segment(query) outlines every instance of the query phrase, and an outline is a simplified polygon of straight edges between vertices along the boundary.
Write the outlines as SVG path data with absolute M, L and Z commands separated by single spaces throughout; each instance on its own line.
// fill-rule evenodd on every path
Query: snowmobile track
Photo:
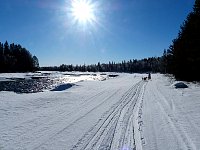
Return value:
M 134 142 L 133 123 L 132 124 L 133 118 L 133 111 L 138 99 L 141 94 L 141 90 L 145 83 L 144 81 L 141 81 L 136 84 L 133 85 L 122 97 L 119 101 L 112 106 L 110 110 L 105 113 L 94 126 L 90 128 L 90 130 L 86 132 L 84 136 L 80 138 L 76 145 L 75 145 L 70 149 L 73 150 L 91 150 L 93 149 L 98 150 L 102 150 L 121 149 L 126 145 L 131 147 L 131 150 L 135 148 Z M 115 140 L 114 144 L 115 143 L 118 143 L 118 145 L 113 144 L 113 140 Z M 116 131 L 121 130 L 121 133 Z M 130 144 L 133 143 L 132 145 Z

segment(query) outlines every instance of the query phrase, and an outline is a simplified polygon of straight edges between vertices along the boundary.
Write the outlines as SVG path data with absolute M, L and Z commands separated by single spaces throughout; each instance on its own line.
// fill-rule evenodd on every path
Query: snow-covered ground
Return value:
M 148 83 L 145 90 L 144 99 L 142 105 L 142 119 L 143 121 L 142 134 L 144 138 L 144 145 L 143 149 L 153 150 L 158 149 L 167 150 L 171 149 L 172 150 L 199 150 L 200 148 L 200 86 L 197 84 L 188 83 L 189 88 L 183 89 L 175 89 L 169 79 L 161 75 L 154 75 L 153 80 Z
M 81 81 L 90 80 L 103 80 L 107 78 L 107 75 L 105 74 L 97 73 L 93 73 L 75 72 L 68 72 L 46 71 L 40 71 L 42 72 L 30 73 L 0 73 L 0 81 L 7 81 L 12 80 L 16 78 L 17 79 L 31 79 L 32 77 L 45 78 L 54 78 L 58 79 L 58 78 L 63 80 L 64 82 L 69 83 L 73 83 Z M 112 73 L 107 73 L 110 74 Z
M 147 81 L 143 81 L 142 77 L 147 75 L 135 74 L 120 74 L 115 78 L 110 78 L 104 74 L 88 74 L 80 75 L 80 73 L 67 74 L 54 72 L 54 74 L 0 74 L 0 80 L 9 80 L 6 78 L 26 78 L 30 76 L 38 76 L 47 75 L 52 77 L 65 79 L 63 84 L 70 83 L 75 84 L 69 89 L 58 91 L 49 91 L 27 94 L 17 94 L 13 92 L 0 91 L 0 149 L 4 150 L 19 149 L 25 149 L 30 150 L 34 149 L 63 150 L 129 150 L 139 149 L 146 150 L 173 150 L 178 149 L 189 150 L 187 149 L 196 150 L 200 149 L 200 87 L 198 84 L 188 83 L 189 88 L 183 89 L 176 89 L 173 85 L 173 81 L 161 74 L 156 74 L 152 75 L 152 80 Z

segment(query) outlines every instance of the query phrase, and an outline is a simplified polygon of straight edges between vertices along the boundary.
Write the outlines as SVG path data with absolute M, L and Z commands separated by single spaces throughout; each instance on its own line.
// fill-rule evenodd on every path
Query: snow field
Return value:
M 185 89 L 176 89 L 172 86 L 174 81 L 163 75 L 157 74 L 152 74 L 152 80 L 146 81 L 142 81 L 143 74 L 119 74 L 119 76 L 111 79 L 100 75 L 78 75 L 70 76 L 54 73 L 54 77 L 66 78 L 65 82 L 74 83 L 74 86 L 65 90 L 57 91 L 47 91 L 39 93 L 25 94 L 18 94 L 11 92 L 0 92 L 0 149 L 5 150 L 15 149 L 44 150 L 54 150 L 58 149 L 69 150 L 162 150 L 173 150 L 177 149 L 188 150 L 200 150 L 200 85 L 192 83 L 186 83 L 190 87 Z M 9 76 L 19 77 L 15 73 Z
M 143 118 L 143 129 L 145 144 L 143 144 L 143 149 L 154 150 L 160 150 L 158 149 L 167 150 L 181 149 L 186 150 L 196 150 L 200 149 L 200 144 L 199 140 L 200 136 L 200 103 L 199 99 L 200 93 L 200 88 L 198 87 L 191 89 L 176 89 L 170 85 L 168 78 L 161 75 L 154 75 L 154 79 L 148 83 L 144 97 Z M 198 94 L 194 91 L 198 90 Z

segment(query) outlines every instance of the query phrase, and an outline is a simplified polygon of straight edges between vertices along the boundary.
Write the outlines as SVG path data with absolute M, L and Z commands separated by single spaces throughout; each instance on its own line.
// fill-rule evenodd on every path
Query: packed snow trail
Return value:
M 194 85 L 192 83 L 190 88 L 186 89 L 176 89 L 172 86 L 170 84 L 169 78 L 162 75 L 153 75 L 153 80 L 148 83 L 144 97 L 141 119 L 143 123 L 141 133 L 144 138 L 143 147 L 144 150 L 173 150 L 177 149 L 186 150 L 199 150 L 200 148 L 200 100 L 200 87 L 193 87 Z
M 131 87 L 122 97 L 117 103 L 113 105 L 109 111 L 105 112 L 105 113 L 101 119 L 86 133 L 72 149 L 89 150 L 93 149 L 96 150 L 107 150 L 124 149 L 125 147 L 130 149 L 134 149 L 135 147 L 135 143 L 133 135 L 134 135 L 133 118 L 134 107 L 141 93 L 142 85 L 143 87 L 145 82 L 141 81 Z
M 145 86 L 146 82 L 142 81 L 140 76 L 137 76 L 125 74 L 116 78 L 104 81 L 90 81 L 80 82 L 75 86 L 65 91 L 59 92 L 55 92 L 51 91 L 42 93 L 28 94 L 21 94 L 21 95 L 10 92 L 1 92 L 0 121 L 0 147 L 4 149 L 67 149 L 65 150 L 74 149 L 120 149 L 124 147 L 131 149 L 135 148 L 133 120 L 134 116 L 134 107 L 142 92 L 141 88 Z

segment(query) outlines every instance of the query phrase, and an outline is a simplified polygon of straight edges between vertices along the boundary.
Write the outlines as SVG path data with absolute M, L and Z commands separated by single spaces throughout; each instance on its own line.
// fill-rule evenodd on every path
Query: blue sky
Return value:
M 95 7 L 95 12 L 96 22 L 89 23 L 85 25 L 74 23 L 74 19 L 71 12 L 71 0 L 0 0 L 0 41 L 5 43 L 6 39 L 10 43 L 20 44 L 29 50 L 32 54 L 37 56 L 40 62 L 40 66 L 45 66 L 65 64 L 93 64 L 99 62 L 105 63 L 112 61 L 121 62 L 122 60 L 137 59 L 154 56 L 161 56 L 164 49 L 168 48 L 172 40 L 177 36 L 180 26 L 188 14 L 192 9 L 194 2 L 194 0 L 117 0 L 90 0 Z

